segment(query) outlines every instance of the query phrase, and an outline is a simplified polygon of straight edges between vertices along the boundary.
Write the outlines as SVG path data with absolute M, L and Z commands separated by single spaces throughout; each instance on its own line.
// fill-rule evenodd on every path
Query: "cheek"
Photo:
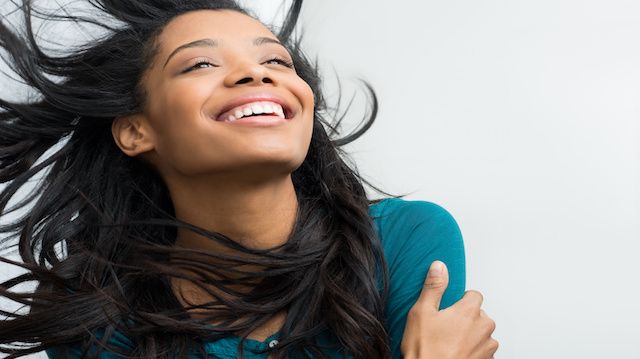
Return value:
M 308 133 L 310 139 L 313 123 L 315 111 L 314 95 L 313 91 L 309 85 L 304 81 L 301 78 L 297 77 L 295 82 L 294 80 L 290 86 L 290 88 L 300 103 L 303 111 L 302 116 L 304 123 L 305 133 Z
M 305 122 L 307 126 L 307 130 L 306 132 L 307 136 L 306 140 L 308 145 L 311 140 L 314 123 L 315 109 L 314 94 L 310 86 L 305 82 L 303 83 L 301 90 L 304 95 L 304 102 L 303 106 L 307 109 L 305 115 Z
M 163 91 L 163 95 L 159 100 L 159 111 L 155 114 L 161 117 L 165 117 L 174 120 L 168 122 L 173 122 L 186 120 L 200 116 L 204 105 L 212 93 L 213 84 L 205 81 L 189 82 L 186 81 L 182 82 L 177 81 L 172 87 Z
M 300 102 L 303 110 L 302 115 L 303 124 L 302 128 L 301 141 L 308 147 L 310 143 L 313 129 L 315 111 L 314 94 L 312 89 L 305 81 L 298 77 L 297 77 L 290 87 Z
M 309 109 L 312 113 L 315 107 L 314 98 L 314 94 L 312 88 L 304 81 L 300 78 L 300 82 L 297 86 L 296 92 L 300 93 L 299 97 L 305 109 Z
M 175 81 L 172 86 L 158 87 L 157 90 L 158 96 L 155 96 L 153 104 L 150 104 L 150 115 L 153 120 L 153 125 L 157 135 L 157 144 L 161 151 L 163 147 L 175 145 L 177 140 L 184 145 L 184 141 L 189 139 L 189 135 L 202 131 L 207 125 L 206 119 L 203 113 L 203 108 L 211 94 L 213 84 L 205 81 Z
M 203 112 L 203 107 L 209 98 L 212 90 L 212 83 L 194 82 L 189 83 L 185 82 L 175 82 L 169 89 L 161 86 L 157 87 L 154 96 L 149 98 L 148 109 L 149 118 L 155 134 L 155 149 L 161 161 L 172 167 L 176 164 L 181 164 L 186 167 L 196 166 L 201 159 L 196 155 L 203 152 L 205 145 L 210 145 L 199 139 L 198 135 L 210 131 L 208 120 Z

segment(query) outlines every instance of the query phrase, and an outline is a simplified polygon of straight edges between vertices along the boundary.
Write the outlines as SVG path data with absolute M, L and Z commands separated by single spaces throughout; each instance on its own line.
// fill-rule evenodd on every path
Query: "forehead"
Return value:
M 249 43 L 256 37 L 264 36 L 276 38 L 274 34 L 265 26 L 257 20 L 247 15 L 231 10 L 199 10 L 180 15 L 169 22 L 162 31 L 159 37 L 160 49 L 160 53 L 167 53 L 172 51 L 176 47 L 188 42 L 205 38 L 215 39 L 223 47 L 226 43 L 240 41 L 245 41 Z

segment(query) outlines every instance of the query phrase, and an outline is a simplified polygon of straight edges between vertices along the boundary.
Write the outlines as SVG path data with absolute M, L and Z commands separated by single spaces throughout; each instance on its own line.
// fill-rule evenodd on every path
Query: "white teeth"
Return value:
M 264 113 L 263 106 L 259 104 L 253 104 L 252 103 L 251 108 L 254 114 L 260 114 Z
M 233 113 L 228 116 L 227 121 L 232 122 L 242 118 L 250 116 L 256 114 L 256 115 L 265 114 L 274 114 L 283 119 L 286 119 L 285 114 L 283 109 L 281 105 L 276 103 L 268 102 L 257 102 L 250 104 L 244 106 L 246 107 L 237 108 Z

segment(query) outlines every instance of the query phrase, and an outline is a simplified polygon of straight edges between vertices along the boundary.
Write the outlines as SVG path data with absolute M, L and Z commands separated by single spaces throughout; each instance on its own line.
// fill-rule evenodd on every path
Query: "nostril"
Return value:
M 255 78 L 247 76 L 249 77 L 245 77 L 237 81 L 236 82 L 237 85 L 240 85 L 254 82 L 254 79 Z M 270 78 L 268 77 L 263 77 L 265 78 L 262 78 L 262 83 L 263 83 L 271 84 L 275 82 Z
M 247 77 L 243 78 L 237 81 L 236 84 L 240 84 L 238 85 L 249 83 L 253 81 L 254 80 L 250 77 Z

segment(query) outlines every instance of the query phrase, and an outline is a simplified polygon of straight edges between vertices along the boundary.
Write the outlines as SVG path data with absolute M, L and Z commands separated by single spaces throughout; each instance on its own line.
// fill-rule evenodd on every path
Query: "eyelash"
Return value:
M 206 59 L 200 59 L 194 64 L 186 69 L 181 73 L 185 73 L 202 68 L 206 68 L 202 65 L 210 65 L 206 67 L 218 67 Z M 284 66 L 288 68 L 293 68 L 293 63 L 287 60 L 278 57 L 274 57 L 264 62 L 264 64 L 275 61 L 279 65 Z
M 210 65 L 206 67 L 213 67 L 217 66 L 215 65 L 209 60 L 205 58 L 206 59 L 198 59 L 195 64 L 182 71 L 182 73 L 186 73 L 201 68 L 206 68 L 201 65 Z
M 289 68 L 293 68 L 293 64 L 291 61 L 283 59 L 279 57 L 273 57 L 265 62 L 265 63 L 269 63 L 270 62 L 275 61 L 280 65 L 282 65 Z

